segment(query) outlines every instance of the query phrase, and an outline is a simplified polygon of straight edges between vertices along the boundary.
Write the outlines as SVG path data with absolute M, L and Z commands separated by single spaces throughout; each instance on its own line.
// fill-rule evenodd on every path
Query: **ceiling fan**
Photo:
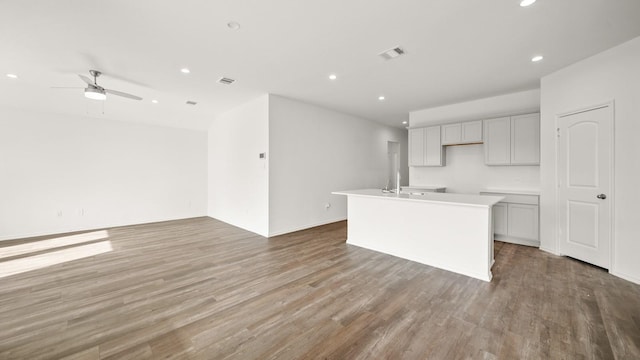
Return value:
M 89 72 L 93 78 L 93 81 L 88 77 L 84 75 L 77 75 L 88 85 L 84 90 L 85 97 L 96 100 L 105 100 L 107 93 L 135 100 L 142 100 L 142 98 L 138 96 L 119 91 L 104 88 L 97 84 L 97 79 L 102 73 L 96 70 L 89 70 Z M 61 88 L 60 86 L 55 88 Z

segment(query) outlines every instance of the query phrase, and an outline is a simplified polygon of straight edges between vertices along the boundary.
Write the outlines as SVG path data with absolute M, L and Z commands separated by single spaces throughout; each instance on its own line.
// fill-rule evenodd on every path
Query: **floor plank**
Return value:
M 346 244 L 346 221 L 268 239 L 210 218 L 191 219 L 108 229 L 106 239 L 93 231 L 0 242 L 0 267 L 26 263 L 31 256 L 41 256 L 108 240 L 111 251 L 37 269 L 0 277 L 0 359 L 379 359 L 536 359 L 547 358 L 588 359 L 640 359 L 640 286 L 615 277 L 598 268 L 571 259 L 553 256 L 534 248 L 497 242 L 493 281 L 489 283 Z M 5 268 L 2 273 L 8 274 L 14 270 Z

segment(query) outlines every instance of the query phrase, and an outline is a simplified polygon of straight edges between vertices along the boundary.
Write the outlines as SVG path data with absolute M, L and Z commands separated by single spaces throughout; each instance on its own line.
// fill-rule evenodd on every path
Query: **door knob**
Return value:
M 598 199 L 602 199 L 602 200 L 606 199 L 606 195 L 604 194 L 600 194 L 596 196 Z

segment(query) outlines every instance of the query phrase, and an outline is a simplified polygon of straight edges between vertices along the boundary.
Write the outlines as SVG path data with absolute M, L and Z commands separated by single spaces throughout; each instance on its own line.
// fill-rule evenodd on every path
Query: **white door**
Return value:
M 397 189 L 398 185 L 399 176 L 400 168 L 400 146 L 398 142 L 392 141 L 388 141 L 388 172 L 387 179 L 388 177 L 387 185 L 387 189 Z
M 613 134 L 613 110 L 611 104 L 590 110 L 563 116 L 558 119 L 558 180 L 559 190 L 558 194 L 559 208 L 558 206 L 560 249 L 561 254 L 576 258 L 607 269 L 610 267 L 611 203 L 612 194 L 611 189 Z

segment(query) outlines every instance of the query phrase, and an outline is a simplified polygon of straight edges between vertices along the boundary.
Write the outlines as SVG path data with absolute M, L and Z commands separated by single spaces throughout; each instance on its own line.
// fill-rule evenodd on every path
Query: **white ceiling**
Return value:
M 399 127 L 410 111 L 538 87 L 542 76 L 640 35 L 640 0 L 540 0 L 529 8 L 519 7 L 519 0 L 306 0 L 192 0 L 170 1 L 146 0 L 0 0 L 0 106 L 28 108 L 38 111 L 80 115 L 205 130 L 213 117 L 261 94 L 274 93 Z M 90 68 L 106 73 L 98 82 L 107 88 L 128 92 L 144 97 L 142 102 L 110 96 L 105 103 L 83 98 L 82 89 L 49 89 L 53 86 L 83 86 L 76 74 L 87 74 Z M 407 55 L 387 62 L 376 55 L 396 45 L 404 48 Z M 215 82 L 224 75 L 238 81 L 229 87 Z M 235 31 L 226 27 L 229 21 L 237 21 L 242 27 Z M 537 53 L 546 57 L 540 64 L 529 61 Z M 199 102 L 196 107 L 184 105 L 188 99 Z M 6 78 L 5 73 L 17 73 L 18 80 Z M 188 76 L 179 72 L 181 67 L 192 69 Z M 335 82 L 328 79 L 330 72 L 339 75 Z M 376 100 L 380 94 L 387 98 L 383 102 Z

